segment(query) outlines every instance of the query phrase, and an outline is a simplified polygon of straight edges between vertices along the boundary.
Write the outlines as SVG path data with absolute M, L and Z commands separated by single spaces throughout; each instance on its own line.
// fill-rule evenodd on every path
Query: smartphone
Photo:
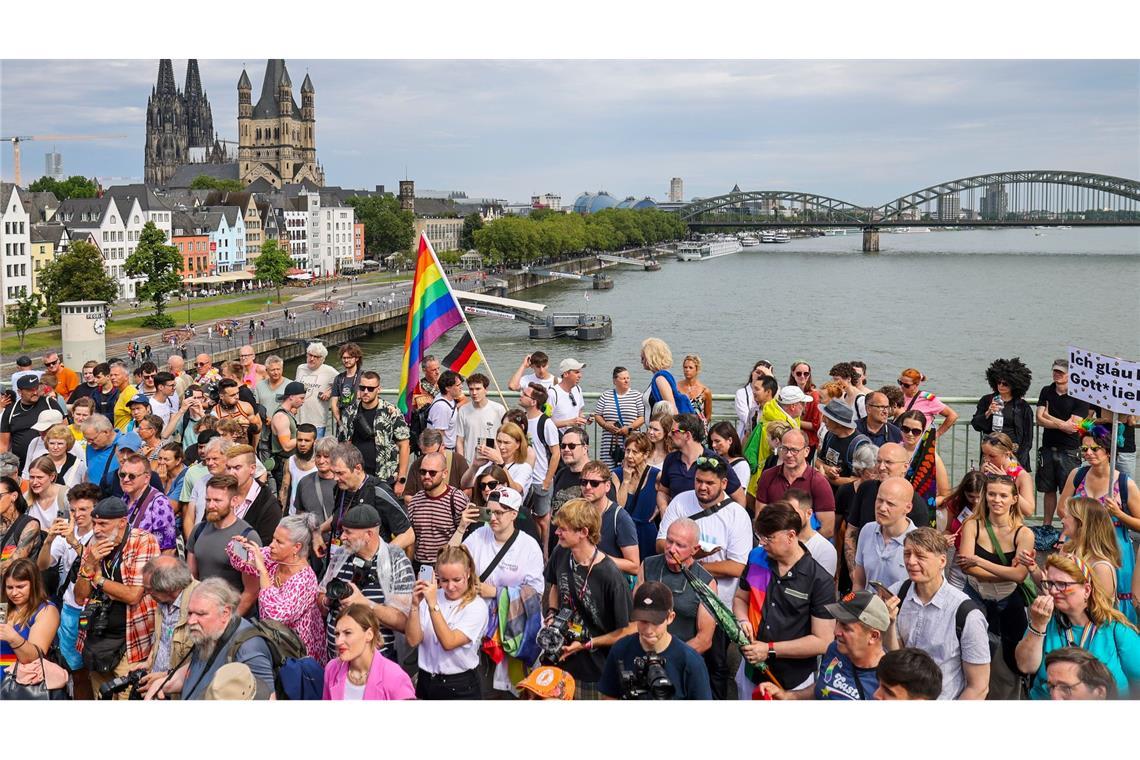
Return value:
M 479 519 L 481 522 L 488 523 L 490 520 L 490 509 L 489 505 L 485 505 L 480 508 Z
M 247 561 L 249 557 L 248 552 L 244 545 L 235 541 L 233 544 L 234 551 L 237 556 L 243 561 Z
M 57 514 L 57 519 L 65 520 L 69 520 L 70 518 L 69 504 L 65 501 L 59 506 Z
M 418 580 L 430 583 L 434 580 L 434 571 L 431 565 L 422 565 L 418 574 Z
M 484 445 L 489 448 L 494 448 L 496 443 L 495 438 L 484 438 Z
M 7 619 L 8 603 L 0 603 L 0 624 L 6 623 Z
M 877 581 L 869 581 L 868 584 L 876 590 L 882 597 L 889 597 L 893 596 L 892 592 L 883 584 Z

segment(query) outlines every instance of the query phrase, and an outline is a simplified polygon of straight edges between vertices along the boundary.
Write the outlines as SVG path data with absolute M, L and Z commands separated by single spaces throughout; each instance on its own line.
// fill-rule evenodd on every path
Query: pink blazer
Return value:
M 364 693 L 364 700 L 400 700 L 415 699 L 415 691 L 410 678 L 400 666 L 385 657 L 378 650 L 373 659 Z M 347 678 L 349 664 L 335 657 L 325 666 L 323 700 L 343 700 L 345 683 Z

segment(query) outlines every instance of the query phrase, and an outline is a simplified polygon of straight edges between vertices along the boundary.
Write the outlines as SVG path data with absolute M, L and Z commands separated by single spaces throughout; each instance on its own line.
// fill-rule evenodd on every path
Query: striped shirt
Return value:
M 599 415 L 608 422 L 618 427 L 628 426 L 634 421 L 645 416 L 645 403 L 643 394 L 632 389 L 623 394 L 617 395 L 617 405 L 615 399 L 616 391 L 611 390 L 601 394 L 595 406 L 594 414 Z M 619 438 L 607 430 L 602 430 L 601 447 L 598 452 L 600 458 L 613 466 L 621 463 L 611 459 L 610 452 L 616 440 L 622 442 L 624 448 L 624 439 Z M 620 408 L 620 419 L 618 414 Z
M 408 515 L 415 533 L 415 547 L 413 556 L 416 561 L 422 563 L 434 563 L 439 551 L 446 545 L 458 526 L 461 514 L 468 505 L 466 494 L 449 485 L 440 498 L 433 498 L 425 491 L 418 492 L 412 499 L 408 507 Z

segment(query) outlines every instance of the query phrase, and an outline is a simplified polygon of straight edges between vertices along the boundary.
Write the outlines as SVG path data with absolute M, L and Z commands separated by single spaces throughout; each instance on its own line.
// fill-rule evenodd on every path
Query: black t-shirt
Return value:
M 712 700 L 712 696 L 709 675 L 704 661 L 700 655 L 674 635 L 668 647 L 660 653 L 664 662 L 663 666 L 669 680 L 674 686 L 674 700 Z M 639 635 L 633 634 L 618 641 L 611 649 L 605 663 L 598 689 L 601 694 L 616 699 L 622 698 L 621 671 L 637 673 L 636 659 L 648 655 L 640 643 Z M 653 699 L 647 694 L 639 699 Z
M 851 482 L 843 485 L 838 488 L 835 493 L 835 511 L 843 520 L 848 520 L 857 492 L 854 487 L 855 483 Z
M 850 464 L 850 446 L 858 439 L 864 442 L 868 440 L 866 435 L 854 430 L 848 437 L 840 438 L 827 431 L 821 442 L 818 457 L 826 464 L 839 467 L 841 477 L 849 477 L 854 474 Z
M 48 401 L 41 397 L 35 404 L 26 408 L 19 398 L 8 406 L 0 417 L 0 432 L 6 432 L 10 434 L 9 450 L 18 457 L 23 468 L 30 444 L 40 434 L 31 427 L 36 424 L 38 417 L 41 412 L 53 407 Z
M 850 529 L 858 531 L 864 524 L 875 521 L 875 502 L 881 481 L 869 481 L 862 484 L 853 497 L 846 518 Z M 916 527 L 931 526 L 931 517 L 929 508 L 924 499 L 916 493 L 912 498 L 912 508 L 908 516 Z
M 1048 414 L 1057 419 L 1067 421 L 1073 414 L 1085 418 L 1089 412 L 1089 404 L 1070 395 L 1059 395 L 1056 390 L 1056 383 L 1051 383 L 1041 389 L 1038 395 L 1038 407 L 1045 406 Z M 1041 437 L 1041 446 L 1071 450 L 1077 449 L 1080 444 L 1080 436 L 1075 433 L 1071 434 L 1052 428 L 1044 428 Z
M 334 519 L 332 530 L 333 537 L 339 537 L 342 530 L 340 524 L 345 513 L 354 506 L 361 504 L 372 506 L 379 513 L 381 520 L 380 535 L 388 544 L 394 538 L 410 528 L 411 524 L 403 507 L 390 492 L 387 484 L 381 484 L 374 476 L 367 476 L 360 488 L 355 493 L 342 491 L 338 485 L 333 491 Z
M 779 576 L 776 561 L 768 558 L 771 575 L 767 590 L 763 619 L 756 637 L 757 641 L 776 642 L 777 657 L 767 660 L 772 673 L 785 688 L 793 689 L 815 671 L 817 657 L 799 658 L 780 657 L 778 642 L 796 639 L 811 634 L 811 618 L 832 619 L 831 615 L 824 606 L 835 602 L 835 581 L 828 571 L 816 562 L 801 541 L 803 556 L 784 576 Z M 747 564 L 741 576 L 739 588 L 747 593 L 751 588 L 747 579 Z
M 96 405 L 94 413 L 100 414 L 107 417 L 113 424 L 114 420 L 114 407 L 120 394 L 118 389 L 113 387 L 107 395 L 99 388 L 93 389 L 90 395 Z
M 574 610 L 573 622 L 582 626 L 587 638 L 597 637 L 628 626 L 631 601 L 629 586 L 624 576 L 611 559 L 600 552 L 601 560 L 590 568 L 577 566 L 572 560 L 569 550 L 558 546 L 552 553 L 544 572 L 545 581 L 558 589 L 558 607 Z M 577 679 L 587 683 L 596 683 L 601 675 L 608 649 L 596 647 L 588 651 L 580 651 L 563 661 L 560 665 Z
M 583 498 L 580 482 L 581 473 L 572 471 L 568 466 L 560 464 L 552 482 L 551 493 L 551 521 L 563 504 L 572 499 Z M 549 532 L 548 539 L 548 554 L 557 546 L 557 538 L 552 527 Z M 610 482 L 609 497 L 611 501 L 616 500 L 616 487 Z
M 80 385 L 75 388 L 68 397 L 68 403 L 74 405 L 75 402 L 82 398 L 89 397 L 93 397 L 93 394 L 97 386 L 89 385 L 85 383 L 80 383 Z
M 1123 443 L 1117 449 L 1118 453 L 1135 453 L 1136 449 L 1136 429 L 1130 425 L 1124 425 L 1123 420 L 1124 415 L 1118 415 L 1118 429 L 1123 426 Z M 1095 412 L 1097 417 L 1103 416 L 1106 413 L 1099 407 L 1092 405 L 1091 410 Z
M 346 372 L 341 372 L 335 377 L 331 387 L 332 398 L 336 398 L 339 407 L 342 411 L 347 406 L 353 403 L 357 394 L 357 388 L 360 378 L 360 372 L 359 369 L 352 378 L 348 378 Z
M 361 453 L 363 460 L 363 468 L 370 475 L 375 475 L 377 458 L 374 429 L 376 417 L 380 406 L 370 409 L 360 406 L 357 411 L 352 432 L 351 442 Z

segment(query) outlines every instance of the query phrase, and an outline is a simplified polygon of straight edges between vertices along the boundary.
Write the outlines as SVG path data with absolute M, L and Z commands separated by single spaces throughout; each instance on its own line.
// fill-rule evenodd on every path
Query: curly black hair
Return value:
M 997 383 L 999 379 L 1005 380 L 1009 384 L 1012 396 L 1017 399 L 1023 397 L 1030 387 L 1033 372 L 1017 357 L 1010 359 L 995 359 L 986 370 L 985 377 L 993 392 L 997 393 Z

